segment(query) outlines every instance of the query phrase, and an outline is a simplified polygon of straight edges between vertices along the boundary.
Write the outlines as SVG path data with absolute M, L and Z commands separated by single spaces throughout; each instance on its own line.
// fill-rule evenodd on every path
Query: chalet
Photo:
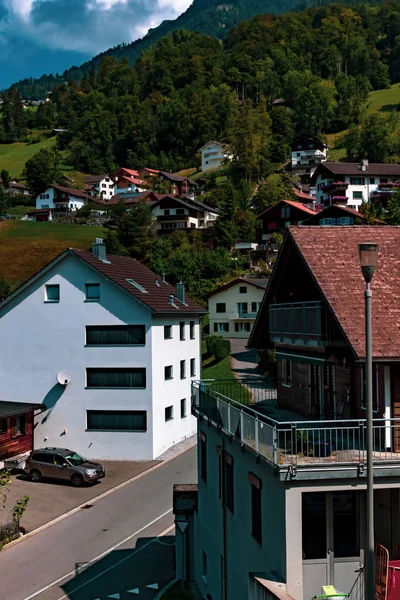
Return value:
M 160 172 L 159 170 L 148 168 L 141 168 L 138 173 L 140 178 L 146 180 L 159 176 Z
M 85 189 L 90 195 L 94 196 L 99 197 L 107 201 L 111 199 L 114 195 L 114 191 L 115 183 L 113 179 L 107 174 L 102 174 L 98 175 L 88 175 L 84 177 Z
M 194 198 L 194 194 L 198 187 L 197 182 L 187 177 L 179 175 L 175 175 L 171 173 L 160 171 L 160 177 L 161 181 L 169 182 L 170 188 L 169 192 L 172 194 L 189 195 Z
M 54 217 L 61 216 L 67 214 L 68 212 L 75 211 L 87 205 L 89 200 L 96 200 L 96 198 L 91 198 L 88 192 L 76 189 L 52 184 L 36 196 L 36 208 L 43 217 L 39 220 L 50 220 Z M 45 213 L 41 211 L 48 211 L 47 218 L 44 217 Z
M 14 179 L 10 181 L 7 191 L 6 189 L 6 194 L 10 195 L 11 196 L 29 196 L 30 194 L 29 188 L 24 184 L 21 183 Z
M 293 141 L 291 147 L 292 151 L 291 158 L 291 167 L 293 172 L 296 172 L 296 174 L 309 173 L 312 168 L 327 160 L 328 147 L 322 140 L 315 136 L 304 133 L 297 136 Z
M 0 401 L 0 465 L 3 467 L 4 461 L 27 454 L 34 449 L 34 423 L 35 411 L 41 412 L 46 408 L 44 404 L 23 403 L 7 401 Z
M 333 204 L 318 212 L 309 218 L 303 221 L 303 225 L 313 225 L 328 226 L 337 225 L 335 226 L 362 225 L 371 224 L 366 217 L 361 212 L 342 205 Z M 381 225 L 386 225 L 382 220 L 374 219 L 372 224 Z
M 158 200 L 152 203 L 152 213 L 156 220 L 156 229 L 161 232 L 170 232 L 177 229 L 189 230 L 190 229 L 206 229 L 215 225 L 219 210 L 210 207 L 197 200 L 187 196 L 181 196 L 177 194 L 167 194 L 163 195 L 158 195 Z
M 209 141 L 203 146 L 198 150 L 201 154 L 202 162 L 202 171 L 208 171 L 214 169 L 220 168 L 225 161 L 231 161 L 233 157 L 232 153 L 227 144 L 224 144 L 217 141 Z
M 300 202 L 288 200 L 283 200 L 269 207 L 257 216 L 257 219 L 262 222 L 262 239 L 267 242 L 273 233 L 284 233 L 289 226 L 293 225 L 300 224 L 306 219 L 315 214 L 314 210 Z
M 363 202 L 372 202 L 385 207 L 388 199 L 396 190 L 400 176 L 400 164 L 371 163 L 364 159 L 359 163 L 323 162 L 315 170 L 311 178 L 311 184 L 316 187 L 316 193 L 317 203 L 324 205 L 337 204 L 350 207 L 357 210 Z

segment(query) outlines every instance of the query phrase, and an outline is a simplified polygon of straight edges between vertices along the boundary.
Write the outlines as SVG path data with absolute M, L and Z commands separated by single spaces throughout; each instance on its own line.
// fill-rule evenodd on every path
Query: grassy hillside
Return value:
M 103 237 L 104 233 L 103 228 L 83 225 L 48 223 L 41 223 L 21 221 L 2 221 L 0 225 L 0 275 L 13 284 L 23 283 L 68 247 L 73 247 L 85 249 L 89 248 L 95 237 Z
M 55 136 L 34 144 L 29 144 L 22 142 L 18 142 L 11 144 L 0 144 L 0 169 L 7 169 L 12 177 L 20 177 L 27 160 L 44 148 L 48 149 L 54 146 L 57 138 Z

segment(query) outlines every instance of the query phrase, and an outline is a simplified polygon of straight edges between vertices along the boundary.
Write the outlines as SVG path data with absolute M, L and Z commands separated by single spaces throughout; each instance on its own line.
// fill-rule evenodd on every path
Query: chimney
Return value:
M 183 304 L 185 304 L 185 285 L 184 285 L 181 280 L 180 282 L 176 284 L 176 294 L 177 300 L 181 302 Z
M 170 305 L 177 308 L 177 307 L 174 301 L 175 299 L 173 294 L 171 294 L 168 301 Z
M 167 284 L 166 279 L 166 277 L 164 272 L 162 275 L 162 282 L 165 284 Z
M 155 281 L 155 285 L 159 287 L 160 287 L 159 281 L 157 278 Z
M 109 262 L 107 261 L 106 252 L 106 247 L 101 238 L 96 238 L 94 243 L 92 243 L 92 253 L 95 257 L 104 262 Z
M 361 170 L 365 172 L 367 170 L 368 164 L 368 159 L 362 159 L 361 162 Z

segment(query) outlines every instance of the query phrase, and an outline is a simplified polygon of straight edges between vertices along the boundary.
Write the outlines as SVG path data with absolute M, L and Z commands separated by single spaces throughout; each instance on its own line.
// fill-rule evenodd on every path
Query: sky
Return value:
M 149 28 L 157 27 L 164 19 L 174 19 L 187 8 L 193 0 L 0 0 L 0 90 L 25 77 L 35 77 L 49 73 L 61 73 L 71 66 L 80 64 L 97 54 L 123 42 L 130 42 L 145 35 Z

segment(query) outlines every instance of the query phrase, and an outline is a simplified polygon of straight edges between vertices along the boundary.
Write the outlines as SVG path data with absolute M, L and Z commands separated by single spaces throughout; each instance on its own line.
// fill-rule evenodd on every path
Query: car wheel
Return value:
M 42 475 L 40 471 L 38 470 L 32 470 L 30 473 L 31 480 L 34 482 L 40 482 L 42 479 Z
M 76 487 L 80 487 L 83 485 L 84 481 L 81 475 L 78 474 L 74 474 L 71 478 L 71 480 L 72 484 Z

